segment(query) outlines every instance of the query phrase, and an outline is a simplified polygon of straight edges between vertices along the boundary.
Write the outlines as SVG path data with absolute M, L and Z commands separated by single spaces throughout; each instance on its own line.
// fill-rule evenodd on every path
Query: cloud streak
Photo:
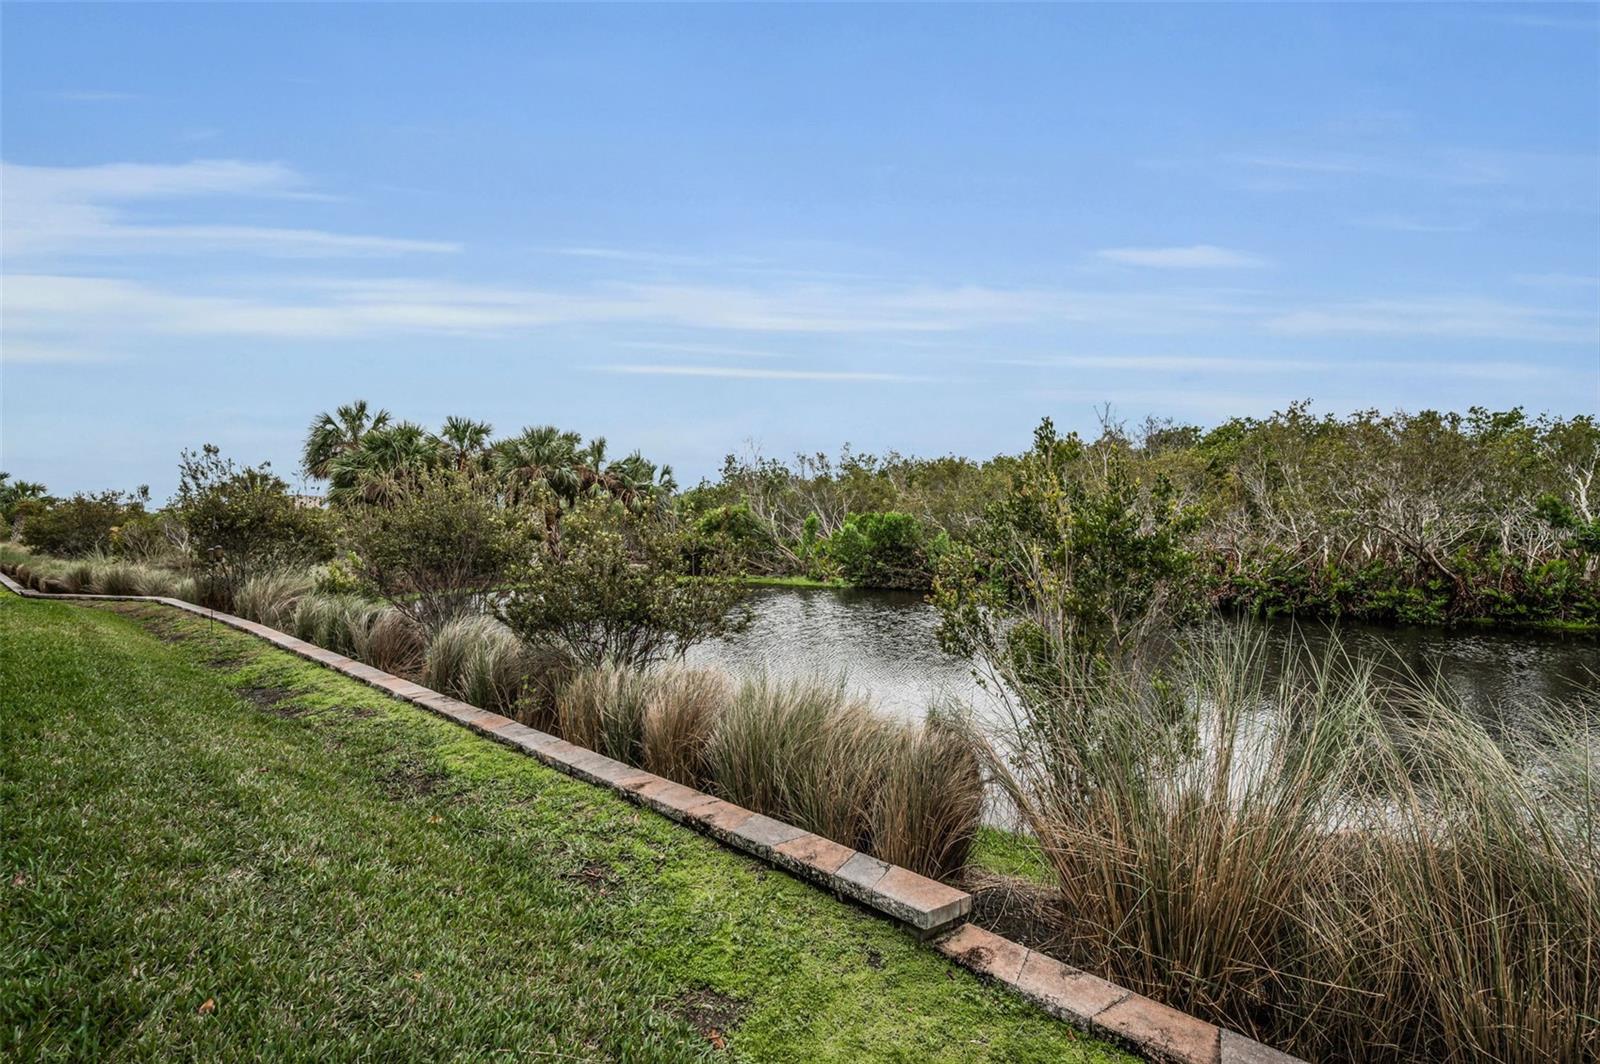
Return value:
M 6 275 L 3 296 L 7 336 L 190 335 L 325 338 L 420 335 L 514 336 L 552 327 L 627 324 L 700 330 L 711 340 L 718 334 L 846 335 L 864 337 L 954 336 L 996 327 L 1059 329 L 1077 326 L 1135 336 L 1230 330 L 1289 336 L 1377 335 L 1593 344 L 1600 326 L 1593 312 L 1469 298 L 1439 297 L 1351 301 L 1285 309 L 1252 296 L 1209 292 L 1104 293 L 964 286 L 866 289 L 855 286 L 753 286 L 614 283 L 575 288 L 493 286 L 397 279 L 256 281 L 245 291 L 182 291 L 111 277 L 37 273 Z M 679 341 L 656 341 L 696 354 L 766 353 L 713 342 L 691 352 Z
M 1095 255 L 1102 260 L 1123 265 L 1161 269 L 1223 269 L 1260 268 L 1269 265 L 1268 260 L 1252 254 L 1214 245 L 1200 244 L 1174 247 L 1128 247 L 1100 249 Z
M 49 94 L 57 99 L 72 102 L 127 102 L 139 100 L 145 98 L 140 94 L 117 91 L 93 90 L 64 90 Z
M 1310 372 L 1350 372 L 1402 374 L 1424 376 L 1463 377 L 1487 380 L 1516 381 L 1549 374 L 1548 368 L 1524 363 L 1497 361 L 1392 359 L 1323 359 L 1173 355 L 1070 355 L 1031 359 L 1003 359 L 1000 364 L 1032 368 L 1086 369 L 1133 372 L 1142 376 L 1163 372 L 1188 375 L 1205 374 L 1300 374 Z
M 30 256 L 199 253 L 238 251 L 276 256 L 306 257 L 456 252 L 462 247 L 452 242 L 341 234 L 310 228 L 231 225 L 143 224 L 129 217 L 129 207 L 143 203 L 204 198 L 320 198 L 294 170 L 279 163 L 250 163 L 233 160 L 202 160 L 175 165 L 117 164 L 71 168 L 0 164 L 4 215 L 0 238 L 9 261 Z
M 791 381 L 909 383 L 929 382 L 932 378 L 883 372 L 772 369 L 746 367 L 653 364 L 616 364 L 593 367 L 594 371 L 608 374 L 693 377 L 744 380 L 774 380 Z
M 1263 324 L 1268 332 L 1294 336 L 1372 335 L 1446 338 L 1463 340 L 1486 339 L 1557 343 L 1594 343 L 1600 340 L 1600 326 L 1592 312 L 1543 308 L 1479 298 L 1442 296 L 1407 299 L 1367 299 L 1301 309 L 1269 317 Z

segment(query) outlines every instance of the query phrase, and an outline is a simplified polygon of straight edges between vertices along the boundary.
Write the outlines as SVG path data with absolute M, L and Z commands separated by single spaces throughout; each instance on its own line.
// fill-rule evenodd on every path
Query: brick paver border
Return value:
M 1147 1059 L 1182 1064 L 1305 1064 L 1299 1059 L 1071 967 L 963 920 L 973 906 L 970 894 L 798 828 L 636 768 L 265 626 L 170 597 L 53 593 L 24 588 L 0 570 L 0 585 L 25 598 L 153 602 L 201 616 L 249 634 L 513 747 L 566 774 L 606 788 L 759 859 L 820 884 L 896 920 L 958 964 L 1002 984 L 1066 1023 L 1135 1051 Z

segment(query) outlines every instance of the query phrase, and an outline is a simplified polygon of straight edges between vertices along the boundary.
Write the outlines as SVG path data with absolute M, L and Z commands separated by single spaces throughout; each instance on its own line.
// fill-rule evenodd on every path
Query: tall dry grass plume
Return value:
M 1449 690 L 1352 660 L 1335 643 L 1320 657 L 1301 649 L 1270 666 L 1262 636 L 1212 633 L 1196 640 L 1157 673 L 1143 667 L 1107 668 L 1054 701 L 1020 713 L 993 768 L 1044 848 L 1059 884 L 1057 918 L 1064 958 L 1174 1005 L 1316 1060 L 1574 1061 L 1593 1058 L 1600 1045 L 1600 907 L 1594 700 L 1581 707 L 1521 706 L 1516 727 L 1496 736 Z

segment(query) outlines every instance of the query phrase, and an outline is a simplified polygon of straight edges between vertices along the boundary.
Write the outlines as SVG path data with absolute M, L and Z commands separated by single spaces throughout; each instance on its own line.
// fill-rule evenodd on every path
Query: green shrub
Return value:
M 235 611 L 234 597 L 249 578 L 278 570 L 301 569 L 332 556 L 334 528 L 326 512 L 301 506 L 282 479 L 272 474 L 267 465 L 241 468 L 222 458 L 215 445 L 206 444 L 200 453 L 185 451 L 180 466 L 180 484 L 172 514 L 183 525 L 199 568 L 197 584 L 208 606 Z
M 187 532 L 175 516 L 167 513 L 134 513 L 112 532 L 109 547 L 115 555 L 127 561 L 145 564 L 181 564 L 187 560 L 186 551 L 179 545 L 186 540 Z
M 639 514 L 612 500 L 595 500 L 580 506 L 562 522 L 560 542 L 539 551 L 530 563 L 511 574 L 511 589 L 498 612 L 507 625 L 529 643 L 558 645 L 580 664 L 595 667 L 611 661 L 642 668 L 669 658 L 680 657 L 692 645 L 736 629 L 747 615 L 735 609 L 744 589 L 727 577 L 689 574 L 688 534 L 664 517 L 651 513 Z
M 694 517 L 687 551 L 692 572 L 720 572 L 730 570 L 746 573 L 769 573 L 779 571 L 783 566 L 783 559 L 771 529 L 754 515 L 747 504 L 716 506 Z
M 934 565 L 947 540 L 927 537 L 919 520 L 911 514 L 895 512 L 870 512 L 852 515 L 821 545 L 824 555 L 846 581 L 858 587 L 925 590 L 932 586 Z
M 1139 654 L 1148 635 L 1195 615 L 1200 607 L 1198 568 L 1185 543 L 1200 519 L 1163 476 L 1144 483 L 1130 457 L 1118 448 L 1095 453 L 1074 435 L 1059 437 L 1048 418 L 1036 430 L 1033 448 L 1019 461 L 1005 497 L 991 507 L 969 545 L 950 551 L 940 566 L 933 597 L 941 613 L 940 638 L 947 650 L 964 657 L 978 657 L 994 668 L 1004 668 L 1018 693 L 1045 709 L 1058 703 L 1057 689 L 1121 657 Z
M 143 514 L 143 499 L 116 492 L 104 492 L 95 495 L 80 493 L 26 516 L 22 521 L 21 540 L 32 549 L 59 557 L 81 556 L 109 546 L 118 527 L 126 521 Z
M 333 558 L 324 565 L 318 568 L 316 578 L 316 590 L 321 593 L 332 595 L 351 595 L 360 593 L 364 585 L 360 575 L 360 561 L 352 552 L 347 551 L 343 556 Z
M 0 471 L 0 542 L 11 538 L 14 523 L 20 515 L 37 511 L 45 506 L 46 488 L 42 483 L 14 480 L 9 473 Z
M 381 502 L 351 505 L 345 517 L 354 560 L 364 584 L 430 632 L 437 631 L 459 616 L 481 612 L 485 597 L 506 584 L 511 567 L 531 553 L 540 533 L 531 511 L 502 505 L 497 482 L 475 469 L 417 471 L 388 486 Z

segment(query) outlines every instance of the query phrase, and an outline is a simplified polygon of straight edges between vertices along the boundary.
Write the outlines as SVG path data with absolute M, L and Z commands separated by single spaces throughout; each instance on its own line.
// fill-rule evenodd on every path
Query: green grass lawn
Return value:
M 890 924 L 593 787 L 251 638 L 157 606 L 84 607 L 0 597 L 0 1059 L 205 1059 L 894 1060 L 1101 1061 L 1126 1059 L 956 967 Z
M 1024 880 L 1033 885 L 1049 887 L 1054 884 L 1054 877 L 1044 851 L 1032 836 L 986 826 L 979 829 L 978 837 L 968 861 L 970 868 Z

